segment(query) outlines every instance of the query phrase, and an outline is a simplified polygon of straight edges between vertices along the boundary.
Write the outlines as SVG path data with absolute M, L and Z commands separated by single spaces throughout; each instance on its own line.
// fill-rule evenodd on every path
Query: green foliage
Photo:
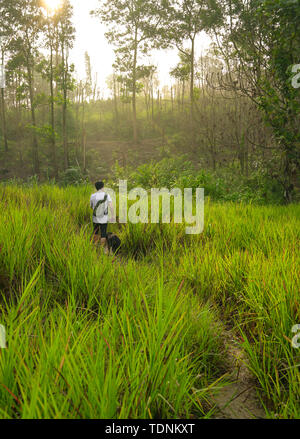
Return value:
M 57 139 L 57 137 L 58 137 L 56 132 L 54 132 L 52 126 L 48 124 L 45 124 L 44 126 L 38 127 L 30 125 L 26 126 L 29 128 L 35 131 L 43 142 L 43 143 L 48 144 L 50 144 L 49 143 L 53 137 Z
M 60 179 L 61 183 L 66 186 L 69 185 L 79 185 L 85 182 L 85 178 L 82 172 L 79 168 L 68 168 L 67 170 L 62 173 L 61 172 Z
M 241 70 L 253 86 L 251 91 L 241 87 L 241 91 L 251 97 L 262 111 L 267 124 L 271 127 L 278 146 L 279 158 L 277 165 L 277 178 L 284 188 L 286 201 L 291 201 L 294 187 L 294 181 L 297 177 L 300 163 L 300 145 L 299 122 L 300 105 L 299 90 L 292 86 L 292 67 L 299 63 L 300 37 L 298 30 L 300 15 L 300 1 L 266 0 L 254 0 L 246 3 L 241 0 L 226 1 L 227 13 L 231 23 L 226 25 L 228 33 L 224 38 L 224 44 L 228 52 L 227 56 L 232 61 L 238 57 L 241 65 L 237 73 L 240 78 Z
M 284 203 L 284 198 L 282 187 L 277 180 L 269 177 L 267 173 L 261 171 L 253 172 L 251 176 L 247 177 L 241 175 L 235 167 L 215 172 L 195 169 L 192 163 L 184 156 L 176 156 L 166 157 L 159 161 L 141 165 L 134 170 L 130 168 L 125 168 L 116 163 L 113 170 L 113 181 L 127 179 L 129 188 L 140 187 L 147 189 L 164 187 L 171 189 L 176 187 L 181 189 L 188 188 L 196 189 L 204 187 L 205 195 L 216 201 L 230 201 L 261 204 L 280 204 Z M 115 183 L 112 181 L 112 187 Z
M 9 349 L 0 351 L 0 381 L 5 385 L 0 387 L 0 418 L 169 418 L 188 417 L 195 413 L 199 416 L 211 416 L 211 407 L 208 402 L 209 393 L 217 386 L 216 375 L 217 366 L 220 361 L 221 327 L 216 323 L 213 310 L 195 301 L 163 267 L 153 262 L 148 263 L 131 259 L 114 263 L 91 243 L 90 209 L 88 203 L 91 186 L 61 189 L 57 187 L 41 186 L 26 188 L 5 185 L 0 187 L 0 204 L 6 204 L 0 223 L 0 269 L 7 282 L 0 283 L 0 296 L 1 324 L 6 326 Z M 195 302 L 191 311 L 190 300 Z

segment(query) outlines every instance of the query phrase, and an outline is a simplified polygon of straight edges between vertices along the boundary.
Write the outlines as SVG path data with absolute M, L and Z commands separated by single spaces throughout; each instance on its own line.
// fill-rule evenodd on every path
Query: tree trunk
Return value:
M 192 150 L 195 151 L 196 138 L 195 125 L 195 120 L 194 95 L 194 91 L 195 61 L 195 35 L 191 40 L 192 45 L 191 50 L 191 64 L 190 68 L 191 68 L 190 88 L 190 92 L 191 118 L 191 136 Z
M 115 119 L 115 130 L 117 136 L 119 132 L 119 118 L 118 105 L 117 98 L 116 83 L 116 79 L 114 74 L 113 78 L 113 82 L 114 96 L 114 101 Z
M 190 93 L 191 113 L 191 120 L 194 121 L 194 76 L 195 76 L 194 72 L 195 68 L 194 64 L 195 52 L 195 38 L 191 38 L 192 47 L 191 48 L 191 63 L 190 67 L 191 69 L 190 88 Z
M 1 105 L 2 125 L 2 131 L 3 137 L 4 149 L 7 153 L 8 149 L 7 128 L 6 121 L 6 116 L 5 101 L 4 88 L 1 88 Z M 1 63 L 2 61 L 2 66 L 4 66 L 4 51 L 2 51 L 2 57 Z
M 85 175 L 87 171 L 86 166 L 86 131 L 84 127 L 83 138 L 83 165 L 84 173 Z
M 138 47 L 137 38 L 137 28 L 135 31 L 135 43 L 134 50 L 133 71 L 133 77 L 132 75 L 133 81 L 133 93 L 132 100 L 133 120 L 133 139 L 135 144 L 137 144 L 138 140 L 137 125 L 137 121 L 136 100 L 136 84 L 137 78 L 136 78 L 137 58 L 137 51 Z
M 152 118 L 152 122 L 154 122 L 154 86 L 152 83 L 151 90 L 151 108 Z
M 4 94 L 4 90 L 2 87 L 1 92 L 1 107 L 2 131 L 3 137 L 4 149 L 7 153 L 8 149 L 7 128 L 6 121 L 5 102 Z
M 82 86 L 81 94 L 82 110 L 81 132 L 81 149 L 82 153 L 83 163 L 84 172 L 86 172 L 86 149 L 85 130 L 85 104 L 84 87 Z
M 247 178 L 249 175 L 249 145 L 248 141 L 246 141 L 245 146 L 245 174 Z
M 64 170 L 68 169 L 69 165 L 68 149 L 67 136 L 66 115 L 67 109 L 67 93 L 66 76 L 66 72 L 65 57 L 64 42 L 62 42 L 62 48 L 61 46 L 62 54 L 62 75 L 63 82 L 62 80 L 63 94 L 62 116 L 62 122 L 63 140 L 64 162 Z
M 28 59 L 27 64 L 28 81 L 29 91 L 29 97 L 31 112 L 31 118 L 33 129 L 32 151 L 33 153 L 33 165 L 34 173 L 39 176 L 40 174 L 39 156 L 38 145 L 36 130 L 36 121 L 35 110 L 34 101 L 33 80 L 33 76 L 30 64 L 30 62 Z
M 53 76 L 53 49 L 51 41 L 50 44 L 50 86 L 51 106 L 50 104 L 51 110 L 51 123 L 52 131 L 51 140 L 52 158 L 54 173 L 54 178 L 58 178 L 57 156 L 56 151 L 55 129 L 55 125 L 54 106 L 54 97 Z

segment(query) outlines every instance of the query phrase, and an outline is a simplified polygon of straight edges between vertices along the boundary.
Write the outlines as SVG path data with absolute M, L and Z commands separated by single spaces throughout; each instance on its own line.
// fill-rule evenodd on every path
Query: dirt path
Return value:
M 265 412 L 260 403 L 257 397 L 255 388 L 257 383 L 254 377 L 245 365 L 246 355 L 238 345 L 237 341 L 231 333 L 227 331 L 225 334 L 226 357 L 225 362 L 229 374 L 230 384 L 220 390 L 218 394 L 213 396 L 212 400 L 216 405 L 217 409 L 214 418 L 217 419 L 260 419 L 266 417 Z

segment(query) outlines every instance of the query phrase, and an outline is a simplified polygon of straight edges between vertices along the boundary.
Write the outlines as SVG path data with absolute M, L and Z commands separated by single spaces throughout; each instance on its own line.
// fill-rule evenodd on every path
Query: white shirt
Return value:
M 107 195 L 107 201 L 100 205 L 97 210 L 97 213 L 103 211 L 101 212 L 106 211 L 108 212 L 108 204 L 113 202 L 109 194 L 107 194 L 102 190 L 101 190 L 91 195 L 90 204 L 91 208 L 95 209 L 95 208 L 97 204 L 100 200 L 104 200 L 105 195 Z M 93 223 L 100 224 L 104 224 L 108 223 L 108 215 L 102 215 L 101 218 L 97 217 L 98 216 L 93 216 Z

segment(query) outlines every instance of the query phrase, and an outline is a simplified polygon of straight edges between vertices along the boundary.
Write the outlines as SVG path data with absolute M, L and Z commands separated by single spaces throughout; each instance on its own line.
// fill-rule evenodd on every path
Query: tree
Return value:
M 167 31 L 164 34 L 165 38 L 171 43 L 175 45 L 183 56 L 185 63 L 188 61 L 190 66 L 189 70 L 190 76 L 190 98 L 191 110 L 192 132 L 192 142 L 195 143 L 195 126 L 194 122 L 195 104 L 194 86 L 195 76 L 195 53 L 196 37 L 203 31 L 207 31 L 221 22 L 222 15 L 220 6 L 216 0 L 169 0 L 167 10 L 168 12 L 165 16 L 165 27 Z M 184 42 L 189 41 L 190 45 L 188 49 L 184 49 Z
M 5 95 L 4 91 L 5 71 L 5 44 L 4 40 L 5 39 L 0 36 L 0 68 L 1 70 L 0 75 L 1 77 L 0 82 L 0 87 L 1 101 L 0 110 L 2 125 L 2 131 L 3 137 L 4 149 L 7 153 L 8 149 L 7 124 L 6 123 L 6 114 Z
M 18 60 L 19 65 L 23 65 L 26 69 L 26 74 L 24 77 L 29 96 L 30 109 L 31 115 L 32 145 L 33 169 L 36 175 L 40 174 L 39 150 L 37 134 L 36 112 L 35 89 L 34 84 L 35 60 L 37 56 L 40 38 L 44 23 L 40 2 L 37 0 L 15 0 L 8 11 L 9 21 L 14 28 L 14 36 L 10 45 L 10 49 Z
M 90 57 L 88 53 L 89 52 L 85 52 L 85 61 L 86 79 L 84 83 L 80 82 L 79 86 L 81 98 L 82 113 L 81 130 L 81 147 L 83 159 L 83 165 L 84 173 L 86 173 L 86 141 L 85 108 L 85 102 L 90 99 L 93 94 L 93 90 L 92 71 Z
M 189 80 L 191 75 L 190 56 L 182 52 L 179 52 L 179 55 L 180 61 L 175 68 L 174 68 L 170 71 L 170 75 L 176 79 L 181 83 L 182 87 L 182 96 L 181 100 L 182 112 L 184 109 L 184 105 L 185 87 L 185 83 Z
M 124 75 L 127 80 L 127 84 L 132 96 L 132 115 L 133 137 L 135 143 L 137 143 L 138 137 L 136 99 L 139 89 L 138 80 L 142 78 L 143 66 L 138 64 L 140 55 L 148 54 L 152 48 L 164 47 L 165 45 L 161 38 L 161 25 L 164 12 L 164 6 L 159 1 L 151 0 L 109 0 L 105 1 L 99 0 L 100 4 L 99 9 L 91 12 L 92 15 L 100 17 L 101 21 L 109 26 L 109 30 L 106 34 L 108 41 L 115 46 L 116 60 L 114 67 Z
M 215 29 L 219 48 L 225 59 L 229 81 L 241 93 L 249 97 L 264 114 L 265 121 L 272 129 L 277 146 L 273 159 L 269 164 L 269 170 L 272 174 L 282 185 L 286 202 L 291 201 L 293 190 L 297 182 L 300 164 L 300 133 L 299 129 L 300 99 L 299 90 L 293 86 L 294 66 L 299 65 L 300 41 L 300 34 L 298 28 L 300 20 L 300 0 L 224 0 L 225 20 L 221 29 Z M 235 81 L 231 81 L 234 75 Z
M 52 165 L 53 163 L 54 177 L 57 178 L 58 176 L 58 165 L 57 160 L 56 141 L 55 118 L 55 113 L 54 108 L 55 104 L 54 85 L 55 73 L 54 58 L 54 54 L 55 48 L 58 43 L 58 15 L 56 10 L 52 11 L 52 13 L 48 9 L 45 21 L 45 42 L 46 48 L 48 48 L 50 52 L 50 57 L 49 61 L 46 61 L 46 78 L 48 79 L 50 88 L 50 113 L 51 135 Z
M 106 81 L 108 88 L 112 91 L 114 104 L 114 112 L 115 132 L 117 136 L 119 133 L 119 126 L 120 122 L 118 106 L 118 95 L 117 97 L 118 84 L 117 75 L 115 71 L 114 72 L 114 73 L 109 76 Z
M 69 0 L 63 0 L 62 6 L 60 8 L 57 12 L 57 19 L 58 39 L 61 52 L 60 54 L 61 58 L 61 62 L 58 68 L 59 71 L 57 77 L 57 81 L 60 87 L 61 92 L 62 116 L 62 130 L 63 140 L 64 162 L 64 170 L 68 168 L 70 163 L 69 158 L 67 131 L 67 117 L 68 95 L 68 91 L 72 91 L 74 87 L 74 82 L 72 78 L 72 74 L 74 70 L 74 65 L 69 65 L 69 51 L 73 46 L 75 35 L 75 30 L 72 24 L 72 18 L 73 8 L 71 5 Z
M 13 29 L 11 25 L 9 20 L 9 16 L 10 6 L 8 1 L 2 0 L 0 7 L 0 20 L 1 24 L 0 37 L 0 61 L 1 75 L 5 75 L 4 68 L 5 70 L 5 55 L 8 50 L 9 46 L 13 33 Z M 0 109 L 2 125 L 2 133 L 3 137 L 4 149 L 7 153 L 8 149 L 8 138 L 7 134 L 6 111 L 5 96 L 4 87 L 0 87 L 1 101 Z M 4 76 L 2 79 L 4 80 Z
M 150 110 L 151 108 L 152 120 L 152 124 L 154 120 L 154 91 L 155 81 L 157 81 L 157 68 L 154 66 L 149 66 L 146 71 L 145 73 L 145 77 L 143 79 L 143 88 L 145 99 L 147 118 L 149 121 L 150 117 Z

